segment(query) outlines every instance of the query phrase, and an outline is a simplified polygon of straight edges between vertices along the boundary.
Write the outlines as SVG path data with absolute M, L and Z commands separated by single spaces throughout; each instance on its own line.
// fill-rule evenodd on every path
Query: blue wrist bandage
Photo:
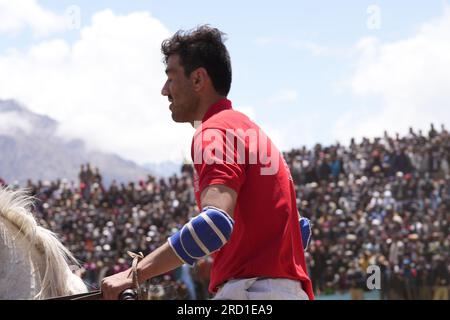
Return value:
M 170 245 L 180 259 L 191 266 L 200 258 L 210 254 L 225 245 L 230 238 L 233 229 L 234 221 L 227 213 L 214 207 L 205 207 L 200 214 L 192 219 L 187 223 L 177 232 L 168 239 Z
M 301 233 L 302 239 L 303 248 L 305 251 L 308 247 L 311 239 L 312 233 L 311 224 L 309 219 L 302 217 L 299 220 Z

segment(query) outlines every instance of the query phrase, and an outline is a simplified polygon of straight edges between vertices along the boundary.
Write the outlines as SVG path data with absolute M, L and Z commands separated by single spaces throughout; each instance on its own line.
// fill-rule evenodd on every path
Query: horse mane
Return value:
M 70 290 L 67 278 L 70 271 L 69 264 L 71 263 L 79 266 L 79 264 L 72 254 L 58 239 L 56 234 L 45 228 L 39 226 L 31 211 L 35 198 L 28 195 L 26 189 L 12 190 L 6 186 L 6 188 L 0 187 L 0 217 L 6 220 L 19 230 L 17 235 L 21 234 L 28 239 L 31 248 L 34 246 L 42 258 L 42 264 L 45 265 L 44 275 L 41 279 L 41 290 L 36 294 L 35 299 L 43 299 L 51 297 L 60 296 L 68 294 Z M 39 262 L 33 262 L 38 266 Z

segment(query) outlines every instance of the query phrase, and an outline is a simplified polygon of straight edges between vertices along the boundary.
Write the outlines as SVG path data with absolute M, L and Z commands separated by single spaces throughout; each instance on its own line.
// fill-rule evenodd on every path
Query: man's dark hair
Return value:
M 169 57 L 174 54 L 178 54 L 180 58 L 180 64 L 184 67 L 186 78 L 190 75 L 192 71 L 200 67 L 205 68 L 212 81 L 214 87 L 217 92 L 222 95 L 227 96 L 230 90 L 232 75 L 230 56 L 224 44 L 224 40 L 225 34 L 216 28 L 213 28 L 207 25 L 203 25 L 189 31 L 179 30 L 170 38 L 163 41 L 161 50 L 164 55 L 164 60 L 167 65 Z

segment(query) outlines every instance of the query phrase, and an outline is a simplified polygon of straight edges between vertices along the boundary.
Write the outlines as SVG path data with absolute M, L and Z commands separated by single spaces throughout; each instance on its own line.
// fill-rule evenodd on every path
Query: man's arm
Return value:
M 149 254 L 142 260 L 139 263 L 137 268 L 138 272 L 138 280 L 141 284 L 146 280 L 165 273 L 174 269 L 180 266 L 184 263 L 167 242 Z M 213 185 L 205 188 L 201 195 L 201 200 L 202 208 L 212 206 L 224 211 L 232 217 L 237 197 L 236 192 L 230 188 L 222 185 Z M 133 286 L 131 268 L 124 271 L 103 279 L 101 287 L 104 299 L 117 299 L 121 292 Z
M 226 186 L 222 185 L 212 185 L 205 188 L 201 195 L 201 202 L 202 208 L 209 206 L 215 207 L 224 211 L 233 218 L 234 210 L 236 203 L 237 197 L 237 193 L 232 189 Z
M 138 275 L 143 279 L 141 282 L 174 269 L 182 265 L 183 263 L 178 257 L 167 242 L 151 253 L 140 262 L 138 266 Z M 227 212 L 232 218 L 237 196 L 235 191 L 223 185 L 213 185 L 206 188 L 201 195 L 201 200 L 202 208 L 209 206 L 212 206 Z
M 138 263 L 137 269 L 138 275 L 138 281 L 140 284 L 151 278 L 165 273 L 182 265 L 183 263 L 174 252 L 166 241 L 164 244 L 149 254 L 142 260 Z M 132 274 L 132 269 L 131 268 L 103 279 L 101 285 L 101 289 L 104 300 L 115 300 L 119 298 L 120 293 L 129 288 L 133 287 Z

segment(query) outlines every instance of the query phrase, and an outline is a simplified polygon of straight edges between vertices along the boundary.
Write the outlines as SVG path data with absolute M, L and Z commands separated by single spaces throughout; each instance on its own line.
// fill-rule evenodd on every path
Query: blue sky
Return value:
M 33 60 L 32 47 L 58 40 L 62 41 L 53 52 L 62 52 L 61 69 L 50 66 L 55 79 L 62 76 L 66 59 L 72 59 L 78 43 L 84 43 L 82 32 L 103 36 L 95 28 L 91 17 L 108 9 L 113 13 L 104 23 L 121 24 L 120 16 L 129 17 L 134 12 L 148 12 L 150 17 L 143 18 L 142 27 L 152 19 L 161 23 L 161 33 L 154 35 L 156 40 L 179 29 L 188 29 L 207 22 L 228 34 L 227 45 L 231 55 L 233 70 L 233 82 L 230 97 L 235 106 L 246 112 L 262 126 L 282 149 L 312 145 L 316 142 L 332 143 L 338 139 L 347 145 L 349 136 L 381 135 L 384 130 L 405 132 L 408 125 L 425 129 L 430 121 L 446 121 L 448 95 L 441 85 L 446 77 L 438 71 L 448 67 L 445 52 L 449 40 L 443 41 L 449 15 L 445 13 L 446 1 L 281 1 L 102 1 L 39 1 L 23 0 L 57 16 L 63 16 L 68 6 L 76 5 L 81 11 L 81 29 L 60 31 L 55 27 L 49 34 L 36 36 L 27 17 L 18 30 L 0 26 L 0 67 L 13 64 L 26 65 L 36 72 L 36 78 L 43 77 L 48 73 L 39 60 Z M 103 138 L 93 130 L 78 131 L 68 124 L 62 134 L 76 136 L 86 132 L 99 137 L 93 144 L 140 162 L 155 162 L 185 156 L 189 149 L 189 140 L 176 140 L 176 124 L 170 123 L 159 128 L 173 133 L 173 138 L 163 142 L 167 146 L 178 151 L 154 156 L 152 152 L 142 153 L 129 146 L 136 140 L 136 149 L 146 146 L 149 150 L 159 145 L 144 142 L 155 138 L 153 132 L 142 142 L 131 133 L 128 140 L 119 145 L 114 144 L 115 139 Z M 17 80 L 16 84 L 6 84 L 7 89 L 0 88 L 0 98 L 17 98 L 35 111 L 48 114 L 63 123 L 73 118 L 55 107 L 47 107 L 57 99 L 37 97 L 36 90 L 23 93 L 17 86 L 37 86 L 31 81 L 24 83 Z M 121 96 L 115 96 L 114 101 L 123 100 L 122 108 L 134 113 L 140 108 L 133 109 L 133 98 L 127 106 L 127 99 L 134 90 L 132 86 Z M 409 75 L 423 59 L 429 56 L 430 46 L 440 52 L 419 71 Z M 425 84 L 410 79 L 429 79 L 435 91 L 421 94 L 419 89 Z M 88 103 L 94 94 L 80 88 L 77 93 L 83 103 Z M 140 26 L 127 20 L 127 31 L 134 34 Z M 89 121 L 80 117 L 76 126 L 91 125 Z M 112 65 L 95 71 L 95 64 L 89 68 L 94 73 L 109 70 Z M 46 46 L 43 55 L 53 57 L 50 46 Z M 436 110 L 430 113 L 426 106 L 430 103 L 436 104 Z M 154 104 L 164 106 L 157 96 L 158 92 L 149 101 L 159 100 Z M 151 63 L 149 73 L 162 71 Z M 91 110 L 98 104 L 100 97 L 92 100 Z M 82 63 L 78 61 L 69 66 L 73 70 Z M 183 128 L 183 135 L 189 136 L 189 128 Z M 408 92 L 418 97 L 404 98 Z M 157 92 L 156 83 L 148 88 Z M 159 121 L 168 121 L 168 117 L 162 116 Z M 116 77 L 123 79 L 123 73 L 119 72 Z M 374 21 L 379 28 L 370 28 Z M 0 15 L 4 1 L 0 0 Z M 409 107 L 408 117 L 402 117 Z M 105 128 L 114 124 L 113 119 Z M 89 77 L 90 71 L 86 71 L 85 77 Z M 159 115 L 166 111 L 156 110 Z M 96 59 L 106 61 L 99 55 Z M 63 86 L 65 81 L 56 81 Z M 68 103 L 74 103 L 66 96 Z M 124 63 L 121 70 L 129 65 Z

